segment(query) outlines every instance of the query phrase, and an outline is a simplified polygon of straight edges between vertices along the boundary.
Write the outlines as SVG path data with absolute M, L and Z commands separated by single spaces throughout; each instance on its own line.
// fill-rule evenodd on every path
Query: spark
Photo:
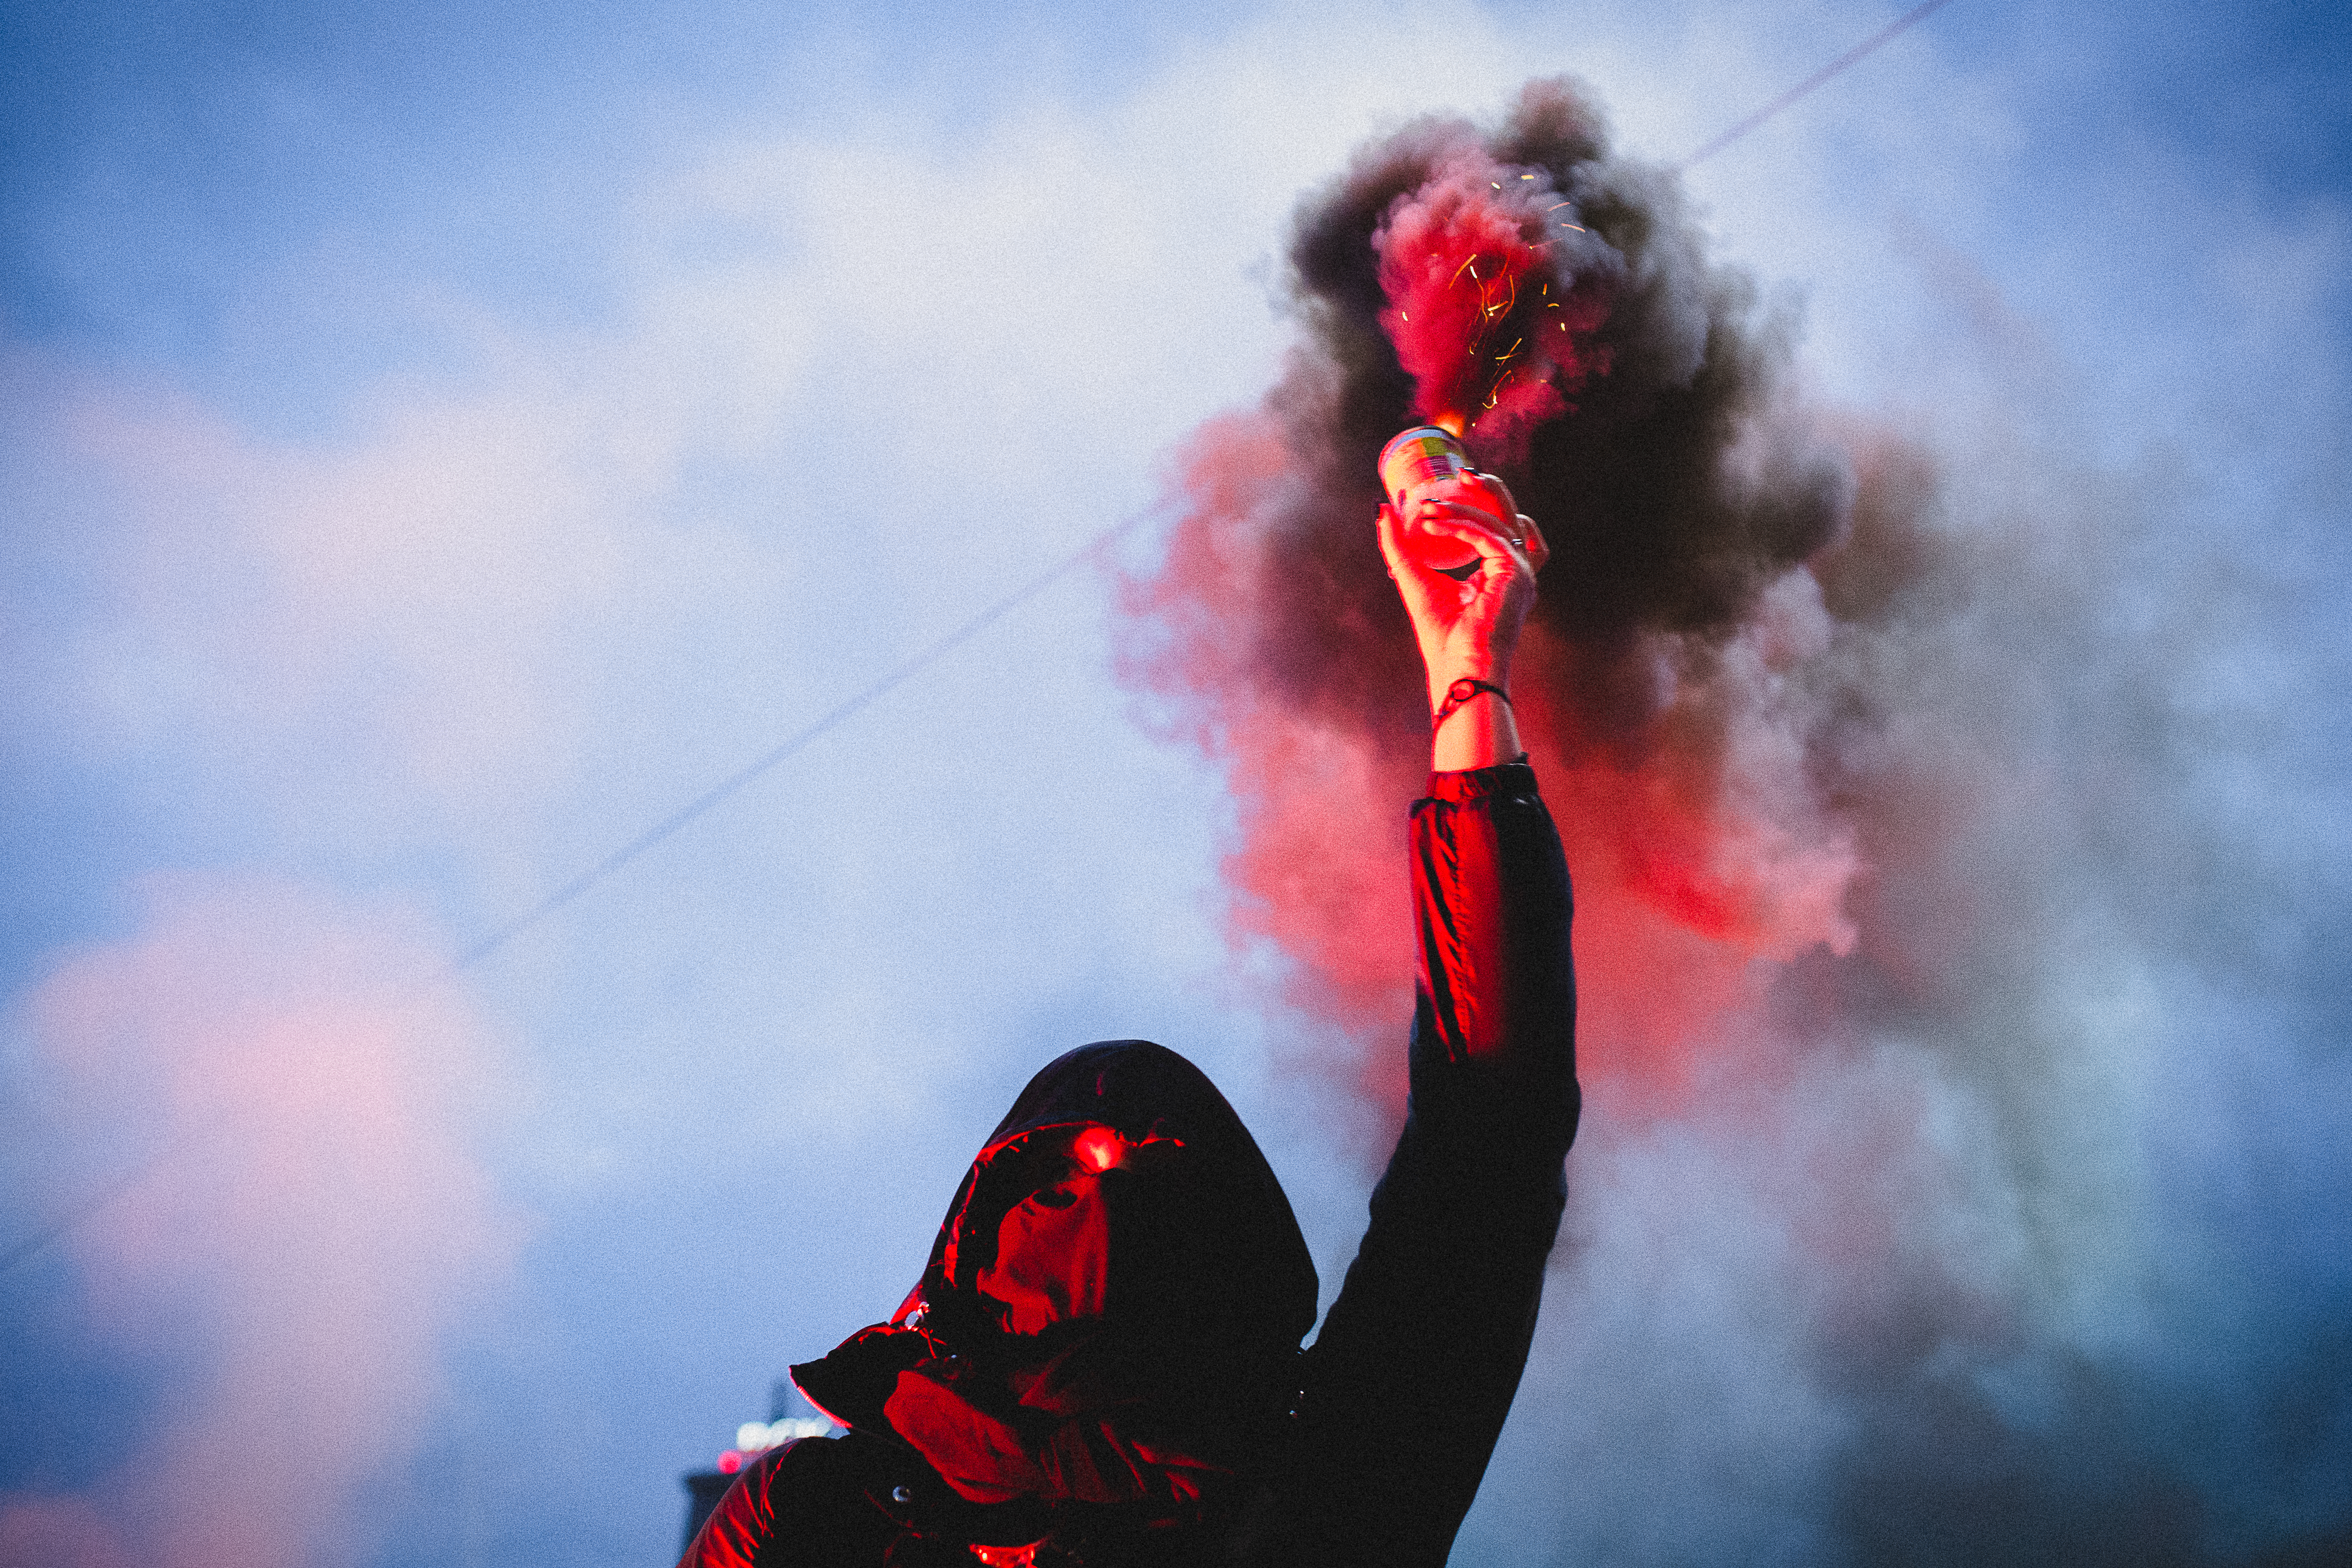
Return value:
M 1498 306 L 1492 301 L 1487 287 L 1481 282 L 1481 321 L 1490 321 L 1498 316 L 1507 315 L 1516 304 L 1516 278 L 1507 270 L 1503 279 L 1509 289 L 1509 295 L 1505 303 Z

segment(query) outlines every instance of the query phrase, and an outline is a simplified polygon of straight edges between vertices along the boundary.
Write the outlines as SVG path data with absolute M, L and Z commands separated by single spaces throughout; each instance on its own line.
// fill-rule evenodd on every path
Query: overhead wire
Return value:
M 740 769 L 545 897 L 539 903 L 464 950 L 448 966 L 448 974 L 467 969 L 582 895 L 593 886 L 661 843 L 822 736 L 977 635 L 1090 558 L 1098 555 L 1141 521 L 1139 514 L 1104 530 L 1091 541 L 904 660 L 774 748 Z
M 527 910 L 483 936 L 409 990 L 408 1000 L 475 965 L 852 717 L 978 635 L 1090 559 L 1099 555 L 1144 520 L 1140 512 L 1112 526 L 908 657 L 768 752 L 739 769 L 544 897 Z M 2 1275 L 111 1205 L 152 1174 L 182 1142 L 174 1138 L 154 1151 L 0 1255 Z
M 1106 530 L 1088 543 L 905 661 L 767 753 L 742 768 L 542 900 L 540 903 L 468 948 L 450 964 L 452 973 L 468 968 L 665 839 L 1024 603 L 1133 528 L 1139 520 L 1130 518 Z M 1690 169 L 1750 133 L 1951 1 L 1927 0 L 1707 142 L 1675 166 Z
M 1950 0 L 1926 0 L 1911 10 L 1720 133 L 1684 159 L 1676 167 L 1687 170 L 1738 141 L 1864 58 L 1947 4 Z
M 1130 531 L 1143 520 L 1138 514 L 1107 528 L 1090 541 L 907 658 L 769 751 L 715 784 L 457 953 L 436 978 L 444 980 L 471 968 L 700 817 L 834 729 L 961 646 Z M 1675 166 L 1686 171 L 1739 141 L 1950 2 L 1926 0 L 1713 138 Z M 161 1162 L 160 1150 L 0 1256 L 0 1273 L 5 1273 L 75 1227 L 89 1220 L 134 1187 Z

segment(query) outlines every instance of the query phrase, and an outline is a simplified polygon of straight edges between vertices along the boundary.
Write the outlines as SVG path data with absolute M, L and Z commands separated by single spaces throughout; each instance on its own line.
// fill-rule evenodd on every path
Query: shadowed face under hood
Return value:
M 910 1443 L 966 1500 L 1138 1505 L 1175 1513 L 1261 1461 L 1294 1392 L 1296 1348 L 1316 1316 L 1317 1275 L 1286 1195 L 1245 1127 L 1207 1078 L 1176 1053 L 1146 1041 L 1107 1041 L 1081 1047 L 1052 1062 L 1028 1084 L 973 1163 L 950 1205 L 920 1281 L 890 1322 L 863 1331 L 823 1360 L 792 1369 L 807 1396 L 844 1425 Z

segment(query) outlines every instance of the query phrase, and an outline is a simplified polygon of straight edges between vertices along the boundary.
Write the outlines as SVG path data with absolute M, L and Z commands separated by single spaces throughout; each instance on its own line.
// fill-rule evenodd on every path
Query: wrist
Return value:
M 1456 772 L 1479 768 L 1515 759 L 1524 750 L 1510 704 L 1490 691 L 1480 690 L 1475 697 L 1455 705 L 1432 731 L 1432 769 L 1436 772 Z
M 1457 680 L 1469 679 L 1508 693 L 1508 671 L 1507 666 L 1491 658 L 1461 658 L 1433 661 L 1427 666 L 1428 691 L 1433 714 L 1443 705 L 1449 691 Z
M 1507 690 L 1495 682 L 1470 677 L 1461 677 L 1451 682 L 1433 711 L 1432 721 L 1433 733 L 1444 726 L 1454 714 L 1474 701 L 1489 700 L 1509 706 L 1510 699 Z

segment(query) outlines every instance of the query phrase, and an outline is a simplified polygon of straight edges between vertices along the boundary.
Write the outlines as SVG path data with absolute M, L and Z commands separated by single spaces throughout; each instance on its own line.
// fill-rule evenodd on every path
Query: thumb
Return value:
M 1402 522 L 1393 507 L 1384 501 L 1379 506 L 1376 515 L 1376 532 L 1379 547 L 1388 568 L 1390 575 L 1402 581 L 1400 574 L 1404 559 L 1398 535 Z
M 1381 552 L 1412 620 L 1418 628 L 1431 613 L 1433 602 L 1430 574 L 1426 568 L 1416 563 L 1402 545 L 1403 520 L 1394 508 L 1384 502 L 1376 515 L 1376 531 Z

